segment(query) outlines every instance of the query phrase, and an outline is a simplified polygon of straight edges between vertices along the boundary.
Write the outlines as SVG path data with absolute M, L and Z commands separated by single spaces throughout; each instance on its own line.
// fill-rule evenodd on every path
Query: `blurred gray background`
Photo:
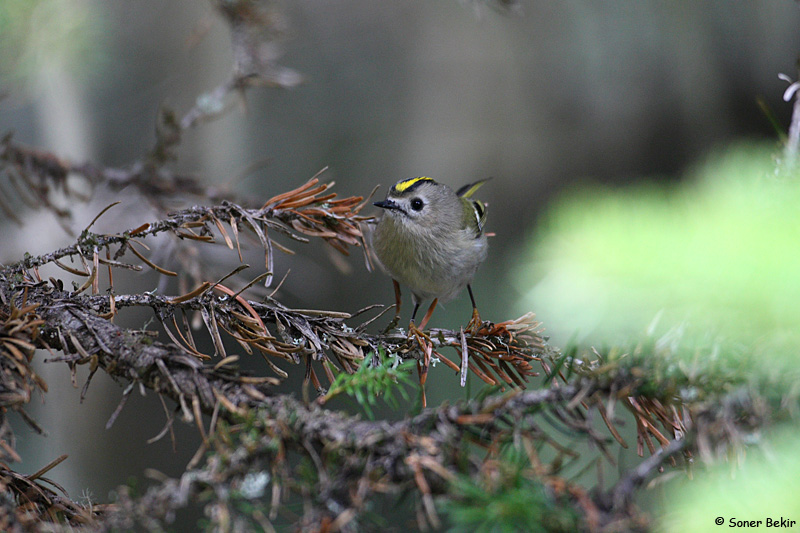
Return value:
M 777 73 L 796 75 L 800 44 L 800 6 L 793 0 L 662 2 L 523 1 L 511 12 L 457 0 L 379 2 L 348 0 L 339 2 L 305 1 L 277 3 L 286 23 L 280 63 L 300 72 L 306 81 L 292 90 L 261 88 L 248 92 L 246 102 L 218 120 L 186 134 L 174 168 L 197 174 L 204 183 L 228 186 L 232 195 L 263 199 L 297 186 L 328 165 L 324 179 L 336 180 L 336 193 L 363 196 L 380 183 L 379 197 L 398 179 L 424 174 L 454 186 L 490 176 L 495 179 L 478 194 L 489 204 L 490 257 L 473 285 L 483 317 L 497 322 L 519 315 L 507 274 L 522 245 L 536 230 L 536 218 L 562 190 L 590 181 L 620 184 L 637 180 L 672 180 L 716 147 L 738 139 L 778 139 L 756 100 L 761 97 L 785 128 L 791 108 L 780 99 L 786 86 Z M 0 133 L 14 132 L 15 140 L 72 159 L 122 167 L 141 157 L 152 146 L 157 109 L 165 105 L 182 114 L 230 73 L 229 30 L 208 3 L 194 0 L 43 0 L 36 2 L 8 2 L 0 11 Z M 65 367 L 44 364 L 41 371 L 52 388 L 44 403 L 31 409 L 50 435 L 42 439 L 18 424 L 23 472 L 32 472 L 64 452 L 71 458 L 49 474 L 78 498 L 82 493 L 106 502 L 109 490 L 148 467 L 179 475 L 198 445 L 194 430 L 182 431 L 174 453 L 168 439 L 149 446 L 144 441 L 157 434 L 166 419 L 157 398 L 134 395 L 112 429 L 103 429 L 123 390 L 103 376 L 97 376 L 82 407 Z M 299 253 L 293 259 L 278 257 L 276 277 L 293 268 L 279 296 L 289 306 L 354 311 L 370 304 L 394 301 L 390 280 L 379 273 L 367 274 L 359 249 L 335 269 L 325 246 L 284 242 Z M 36 255 L 74 241 L 45 213 L 29 212 L 24 228 L 0 220 L 0 263 L 17 262 L 25 251 Z M 98 231 L 124 231 L 158 215 L 143 212 L 133 192 L 121 194 L 98 190 L 89 205 L 74 205 L 78 232 L 111 200 L 124 203 L 98 222 Z M 453 328 L 466 323 L 470 315 L 469 299 L 464 294 L 435 313 L 433 325 Z M 118 291 L 150 290 L 159 284 L 156 275 L 144 274 L 114 281 Z M 464 395 L 457 386 L 428 388 L 429 405 Z M 222 250 L 212 258 L 221 274 L 235 265 L 236 254 Z M 124 318 L 140 328 L 150 317 L 133 311 Z M 430 379 L 449 379 L 438 367 Z M 252 278 L 262 271 L 255 261 Z

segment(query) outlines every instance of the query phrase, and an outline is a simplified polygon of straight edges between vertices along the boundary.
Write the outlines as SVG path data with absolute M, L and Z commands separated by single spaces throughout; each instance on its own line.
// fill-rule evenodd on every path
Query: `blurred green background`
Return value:
M 517 263 L 517 285 L 523 295 L 519 309 L 536 308 L 551 315 L 550 321 L 559 338 L 569 335 L 594 342 L 618 343 L 644 332 L 652 325 L 656 331 L 681 325 L 696 333 L 757 347 L 764 352 L 800 347 L 800 278 L 798 274 L 800 230 L 800 191 L 795 173 L 780 172 L 777 146 L 738 143 L 717 151 L 687 171 L 681 184 L 648 181 L 618 189 L 586 184 L 573 186 L 540 221 L 537 238 L 528 245 L 528 255 Z
M 479 192 L 489 209 L 490 256 L 473 285 L 483 318 L 499 322 L 534 310 L 557 346 L 575 338 L 583 343 L 616 342 L 644 331 L 656 318 L 663 329 L 686 323 L 697 331 L 743 343 L 757 336 L 776 349 L 796 346 L 797 296 L 797 194 L 781 175 L 770 177 L 778 136 L 756 101 L 761 98 L 785 129 L 791 108 L 780 99 L 786 86 L 777 73 L 795 74 L 800 45 L 800 7 L 792 0 L 606 3 L 521 1 L 514 13 L 457 0 L 378 2 L 351 0 L 342 2 L 275 2 L 286 29 L 278 45 L 282 64 L 300 72 L 306 81 L 292 90 L 255 89 L 229 115 L 186 134 L 174 168 L 197 174 L 204 183 L 229 187 L 232 195 L 266 198 L 299 185 L 323 167 L 342 195 L 365 195 L 379 183 L 381 195 L 400 178 L 424 174 L 454 186 L 493 175 L 494 180 Z M 181 113 L 230 74 L 229 30 L 207 2 L 141 0 L 3 0 L 0 13 L 0 132 L 13 131 L 17 141 L 73 159 L 124 167 L 152 147 L 157 109 L 165 105 Z M 133 397 L 111 431 L 103 428 L 122 391 L 103 376 L 97 376 L 82 407 L 63 367 L 43 364 L 42 373 L 53 388 L 35 414 L 51 435 L 45 440 L 19 427 L 22 472 L 34 471 L 63 452 L 71 457 L 51 473 L 75 498 L 84 491 L 101 501 L 123 479 L 150 465 L 173 476 L 181 471 L 198 444 L 193 430 L 180 432 L 176 454 L 168 441 L 144 445 L 165 423 L 158 399 Z M 276 258 L 277 274 L 293 269 L 279 296 L 289 306 L 355 311 L 369 304 L 393 302 L 391 283 L 382 273 L 367 274 L 358 251 L 334 268 L 323 245 L 293 246 L 298 256 Z M 0 263 L 67 245 L 75 238 L 57 229 L 51 216 L 31 211 L 23 228 L 0 221 Z M 97 223 L 97 231 L 122 231 L 154 218 L 130 190 L 121 195 L 99 190 L 89 204 L 75 206 L 75 227 L 81 229 L 110 201 L 124 203 Z M 464 295 L 437 310 L 431 325 L 456 328 L 470 318 L 469 299 Z M 430 376 L 443 385 L 427 389 L 429 406 L 464 395 L 454 378 L 440 366 Z M 151 290 L 160 282 L 148 274 L 115 282 L 119 291 Z M 207 258 L 223 273 L 233 267 L 236 256 L 224 250 Z M 148 318 L 147 313 L 128 312 L 125 318 L 140 327 Z M 169 267 L 168 247 L 160 255 Z M 131 462 L 119 462 L 122 449 Z

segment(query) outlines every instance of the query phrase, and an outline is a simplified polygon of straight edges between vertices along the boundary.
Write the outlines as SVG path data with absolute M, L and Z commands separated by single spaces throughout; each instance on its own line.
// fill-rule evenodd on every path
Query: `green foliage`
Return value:
M 734 467 L 730 464 L 719 464 L 693 480 L 682 476 L 669 485 L 668 508 L 663 508 L 659 531 L 693 533 L 715 530 L 757 529 L 732 526 L 730 521 L 762 521 L 757 530 L 797 530 L 800 519 L 800 498 L 796 497 L 800 489 L 800 456 L 797 452 L 797 441 L 796 428 L 773 435 L 767 448 L 750 452 L 746 461 L 741 461 Z M 779 524 L 781 518 L 795 520 L 794 525 L 788 528 L 774 525 L 768 528 L 766 522 L 767 517 Z M 721 527 L 717 527 L 713 522 L 719 516 L 725 521 Z
M 532 470 L 526 456 L 511 447 L 500 459 L 486 464 L 478 482 L 464 475 L 453 481 L 450 493 L 452 497 L 441 506 L 452 524 L 451 531 L 463 531 L 487 533 L 520 531 L 533 532 L 577 531 L 581 529 L 579 518 L 569 505 L 561 505 Z
M 516 277 L 529 288 L 524 303 L 547 321 L 548 330 L 574 336 L 576 327 L 594 345 L 622 346 L 626 349 L 601 350 L 606 363 L 621 364 L 646 376 L 658 394 L 682 392 L 681 397 L 719 394 L 721 387 L 751 386 L 779 397 L 798 376 L 800 305 L 800 246 L 800 188 L 795 178 L 778 172 L 770 149 L 739 145 L 709 160 L 681 185 L 669 188 L 648 184 L 617 190 L 595 190 L 570 195 L 559 203 L 545 221 L 545 230 L 532 246 L 524 269 Z M 643 329 L 649 336 L 640 341 Z
M 744 401 L 746 406 L 740 416 L 745 417 L 756 416 L 761 419 L 749 429 L 739 427 L 739 436 L 750 443 L 761 442 L 761 425 L 790 421 L 800 412 L 800 367 L 791 367 L 767 363 L 755 351 L 718 340 L 699 341 L 685 335 L 683 328 L 676 328 L 659 337 L 650 335 L 639 341 L 622 347 L 583 349 L 565 365 L 564 375 L 576 374 L 588 378 L 602 388 L 617 390 L 625 389 L 627 395 L 660 401 L 662 405 L 686 405 L 690 410 L 715 411 L 723 419 L 731 414 L 724 414 L 725 406 Z M 729 421 L 746 426 L 744 418 Z
M 796 418 L 800 410 L 800 328 L 800 208 L 800 179 L 777 168 L 771 148 L 738 145 L 710 159 L 677 186 L 646 184 L 616 190 L 595 188 L 568 195 L 547 215 L 516 276 L 525 293 L 522 306 L 534 309 L 556 338 L 566 339 L 578 330 L 581 344 L 593 343 L 597 350 L 564 350 L 571 356 L 562 370 L 591 378 L 603 387 L 681 407 L 694 414 L 688 438 L 696 443 L 692 480 L 679 475 L 667 483 L 659 524 L 664 531 L 706 531 L 717 528 L 716 517 L 724 519 L 723 527 L 731 527 L 729 519 L 766 521 L 766 517 L 798 519 L 796 479 L 800 476 L 797 448 Z M 726 458 L 732 460 L 706 470 L 706 464 Z
M 690 331 L 718 335 L 735 343 L 756 347 L 763 353 L 794 352 L 800 344 L 800 268 L 800 209 L 800 190 L 796 177 L 779 175 L 769 149 L 740 145 L 712 158 L 678 186 L 640 185 L 614 190 L 587 187 L 562 199 L 547 216 L 516 277 L 526 295 L 520 305 L 526 309 L 534 308 L 552 332 L 565 339 L 577 331 L 592 343 L 616 343 L 642 331 L 657 315 L 668 329 L 683 322 L 691 325 Z
M 480 387 L 474 396 L 474 402 L 481 403 L 491 396 L 500 395 L 505 391 L 504 387 L 500 385 L 485 385 Z
M 356 372 L 352 374 L 342 372 L 338 374 L 324 397 L 324 402 L 340 394 L 345 394 L 355 399 L 370 419 L 374 419 L 372 408 L 377 404 L 377 400 L 380 396 L 385 403 L 391 407 L 396 408 L 398 404 L 394 393 L 397 392 L 406 402 L 409 398 L 405 387 L 410 386 L 410 373 L 415 364 L 415 360 L 407 360 L 402 362 L 388 355 L 381 349 L 377 357 L 366 356 Z

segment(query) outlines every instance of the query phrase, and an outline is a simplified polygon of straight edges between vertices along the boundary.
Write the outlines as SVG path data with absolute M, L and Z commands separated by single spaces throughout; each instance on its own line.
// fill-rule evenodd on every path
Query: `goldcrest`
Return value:
M 480 265 L 487 258 L 488 244 L 483 229 L 486 218 L 485 204 L 470 198 L 487 179 L 466 185 L 457 191 L 428 177 L 416 177 L 399 181 L 389 191 L 385 200 L 373 204 L 385 210 L 372 235 L 373 248 L 383 268 L 395 281 L 398 315 L 400 302 L 398 282 L 411 289 L 414 305 L 412 324 L 422 301 L 434 299 L 420 326 L 424 327 L 438 301 L 444 302 L 453 299 L 466 285 L 473 305 L 473 321 L 480 322 L 470 284 Z

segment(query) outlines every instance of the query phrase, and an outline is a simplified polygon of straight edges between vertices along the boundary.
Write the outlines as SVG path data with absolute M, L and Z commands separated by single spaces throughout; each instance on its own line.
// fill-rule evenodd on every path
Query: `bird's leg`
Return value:
M 429 319 L 433 308 L 438 300 L 434 299 L 419 328 L 415 323 L 415 317 L 421 303 L 416 302 L 413 310 L 411 320 L 409 324 L 409 331 L 408 338 L 416 337 L 420 344 L 420 346 L 424 348 L 422 343 L 422 339 L 428 339 L 427 335 L 422 330 Z
M 411 321 L 411 323 L 414 323 L 416 314 L 419 308 L 419 302 L 415 302 L 415 304 L 414 308 L 412 312 Z
M 475 301 L 471 286 L 467 283 L 467 287 L 473 308 L 473 312 L 471 320 L 468 324 L 467 329 L 474 335 L 476 335 L 483 325 L 483 323 L 478 311 Z
M 393 279 L 393 283 L 395 295 L 395 315 L 391 322 L 386 327 L 383 332 L 385 334 L 397 327 L 400 319 L 401 299 L 401 292 L 399 283 Z

